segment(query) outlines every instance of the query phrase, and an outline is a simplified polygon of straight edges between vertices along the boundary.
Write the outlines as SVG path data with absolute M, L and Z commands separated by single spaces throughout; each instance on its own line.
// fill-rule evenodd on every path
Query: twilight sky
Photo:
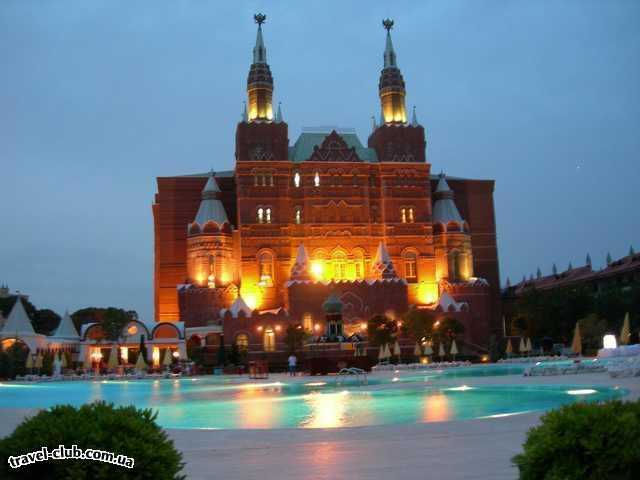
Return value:
M 333 125 L 355 128 L 364 144 L 370 131 L 371 116 L 379 112 L 377 85 L 385 43 L 381 19 L 389 16 L 397 22 L 392 37 L 407 87 L 407 108 L 417 105 L 418 119 L 427 129 L 427 157 L 436 173 L 496 180 L 495 197 L 502 282 L 519 280 L 539 267 L 548 274 L 554 261 L 562 268 L 583 263 L 587 251 L 600 269 L 609 250 L 614 258 L 626 254 L 631 243 L 640 250 L 640 1 L 482 1 L 348 2 L 344 0 L 315 2 L 217 2 L 202 0 L 1 0 L 0 13 L 0 281 L 28 294 L 37 307 L 58 310 L 111 305 L 137 310 L 144 319 L 152 319 L 153 236 L 151 206 L 156 186 L 154 177 L 234 168 L 234 130 L 240 114 L 255 35 L 254 12 L 267 13 L 264 35 L 275 84 L 275 102 L 280 101 L 293 143 L 303 126 Z

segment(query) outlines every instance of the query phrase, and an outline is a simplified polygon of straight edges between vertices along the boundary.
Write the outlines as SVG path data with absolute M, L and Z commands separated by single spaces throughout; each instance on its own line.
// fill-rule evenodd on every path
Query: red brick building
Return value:
M 307 129 L 292 143 L 279 106 L 273 116 L 272 96 L 274 85 L 262 36 L 263 16 L 256 16 L 258 31 L 247 83 L 248 103 L 242 119 L 237 125 L 235 170 L 160 178 L 153 208 L 155 243 L 155 320 L 184 321 L 188 330 L 199 334 L 224 333 L 226 342 L 235 342 L 256 351 L 280 349 L 284 330 L 289 323 L 298 323 L 317 335 L 326 331 L 322 303 L 334 292 L 344 304 L 345 333 L 360 333 L 372 314 L 390 312 L 402 315 L 411 305 L 446 310 L 466 323 L 469 341 L 486 346 L 490 334 L 499 332 L 499 278 L 492 180 L 476 180 L 432 175 L 426 156 L 425 132 L 414 111 L 410 122 L 405 109 L 405 85 L 389 34 L 393 22 L 385 21 L 387 36 L 379 87 L 381 117 L 364 145 L 352 129 Z

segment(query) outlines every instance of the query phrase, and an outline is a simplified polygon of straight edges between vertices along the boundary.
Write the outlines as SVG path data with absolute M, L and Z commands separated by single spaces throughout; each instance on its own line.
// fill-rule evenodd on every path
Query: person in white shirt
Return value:
M 288 367 L 289 375 L 291 376 L 295 376 L 296 372 L 297 362 L 297 357 L 292 353 L 288 358 Z

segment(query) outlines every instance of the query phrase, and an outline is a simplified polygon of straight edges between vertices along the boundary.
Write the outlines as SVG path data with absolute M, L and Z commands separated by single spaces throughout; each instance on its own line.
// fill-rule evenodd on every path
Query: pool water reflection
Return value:
M 403 378 L 391 388 L 381 384 L 389 381 L 376 379 L 368 386 L 336 386 L 332 381 L 299 383 L 266 382 L 258 384 L 239 384 L 223 378 L 89 382 L 58 382 L 23 385 L 11 384 L 0 384 L 0 407 L 47 407 L 61 403 L 79 404 L 99 399 L 123 405 L 127 404 L 158 409 L 158 420 L 161 425 L 172 428 L 261 429 L 289 427 L 306 428 L 328 428 L 407 423 L 445 421 L 486 417 L 495 417 L 544 410 L 575 401 L 597 401 L 619 397 L 625 394 L 623 390 L 602 387 L 509 385 L 470 387 L 463 384 L 446 387 L 432 386 L 425 375 Z

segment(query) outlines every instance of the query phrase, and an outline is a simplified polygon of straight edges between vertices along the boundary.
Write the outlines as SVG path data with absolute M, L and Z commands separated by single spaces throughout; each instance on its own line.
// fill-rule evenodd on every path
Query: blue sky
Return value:
M 496 179 L 495 197 L 502 278 L 516 280 L 540 268 L 550 273 L 552 263 L 579 265 L 589 251 L 599 269 L 608 251 L 615 257 L 625 255 L 631 243 L 640 248 L 640 214 L 637 207 L 640 182 L 640 1 L 498 1 L 463 0 L 404 2 L 215 2 L 202 0 L 74 1 L 3 0 L 0 4 L 0 205 L 0 281 L 31 295 L 37 306 L 57 309 L 115 305 L 138 310 L 145 319 L 152 316 L 153 236 L 151 206 L 156 186 L 154 177 L 234 167 L 234 129 L 240 114 L 255 35 L 254 12 L 267 13 L 264 35 L 279 100 L 294 142 L 302 126 L 333 125 L 356 128 L 364 143 L 370 130 L 371 116 L 379 112 L 377 86 L 384 45 L 381 18 L 394 18 L 393 40 L 406 83 L 408 108 L 415 105 L 428 136 L 427 156 L 434 170 L 457 176 Z

